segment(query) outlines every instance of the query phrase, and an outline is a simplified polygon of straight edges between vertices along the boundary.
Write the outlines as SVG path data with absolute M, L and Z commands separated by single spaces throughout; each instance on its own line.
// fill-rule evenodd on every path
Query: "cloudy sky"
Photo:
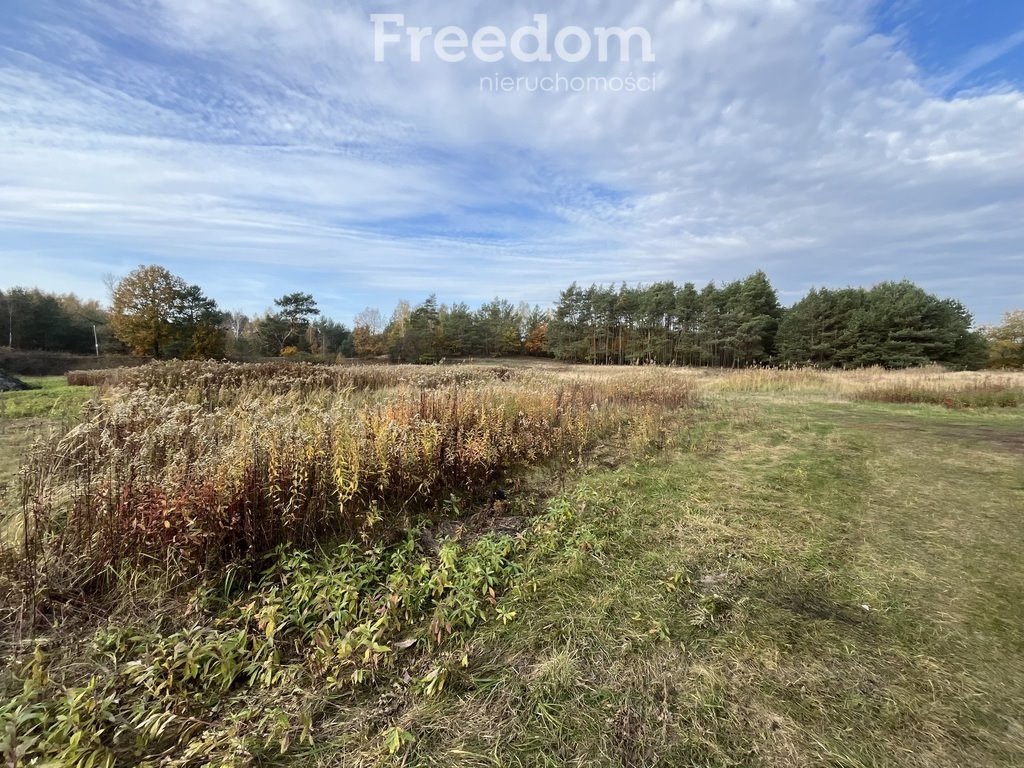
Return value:
M 789 304 L 813 285 L 845 286 L 907 277 L 940 294 L 961 298 L 984 323 L 1024 303 L 1024 4 L 1015 0 L 568 0 L 547 13 L 551 39 L 561 27 L 641 27 L 649 31 L 656 60 L 600 60 L 595 51 L 583 61 L 519 62 L 510 52 L 499 62 L 440 60 L 428 38 L 420 62 L 412 62 L 407 35 L 375 59 L 373 13 L 402 13 L 407 27 L 498 27 L 510 35 L 551 4 L 294 0 L 4 0 L 0 28 L 0 287 L 21 284 L 103 298 L 105 274 L 122 275 L 141 263 L 159 263 L 204 288 L 226 308 L 259 311 L 287 290 L 311 291 L 329 313 L 346 322 L 366 304 L 389 310 L 399 298 L 482 301 L 495 295 L 548 305 L 568 283 L 728 280 L 764 268 Z M 578 92 L 489 92 L 480 79 L 498 77 L 650 77 L 655 90 L 625 92 L 597 86 Z

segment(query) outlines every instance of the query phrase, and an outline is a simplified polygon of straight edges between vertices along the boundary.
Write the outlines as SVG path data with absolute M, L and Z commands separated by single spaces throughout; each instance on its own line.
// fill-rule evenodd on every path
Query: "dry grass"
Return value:
M 25 377 L 33 389 L 24 391 L 0 393 L 0 551 L 5 543 L 9 545 L 21 532 L 20 520 L 10 518 L 7 514 L 12 504 L 4 502 L 13 497 L 17 484 L 18 472 L 37 440 L 49 440 L 57 433 L 62 433 L 80 420 L 83 408 L 94 393 L 90 388 L 70 388 L 60 376 L 47 377 Z
M 850 371 L 824 371 L 812 369 L 752 369 L 727 373 L 708 381 L 710 389 L 725 392 L 798 395 L 816 394 L 843 400 L 934 404 L 954 408 L 985 407 L 1016 407 L 1024 405 L 1024 372 L 947 372 L 940 368 L 927 368 L 898 371 L 873 368 Z
M 270 393 L 360 390 L 375 390 L 405 385 L 426 388 L 494 380 L 507 380 L 516 374 L 505 366 L 467 366 L 429 367 L 409 365 L 346 365 L 330 366 L 304 362 L 220 363 L 175 360 L 149 364 L 142 367 L 71 371 L 67 375 L 67 384 L 75 386 L 105 386 L 125 389 L 200 394 L 209 401 L 222 403 L 238 390 L 252 392 L 254 388 Z
M 426 369 L 410 367 L 330 368 L 303 364 L 273 365 L 167 363 L 100 375 L 106 393 L 90 406 L 81 424 L 33 451 L 21 479 L 23 541 L 9 557 L 33 560 L 49 582 L 66 589 L 94 588 L 122 565 L 173 567 L 186 572 L 238 562 L 253 562 L 281 543 L 308 545 L 326 536 L 381 536 L 406 526 L 409 512 L 431 511 L 453 492 L 476 493 L 506 473 L 551 460 L 572 465 L 599 440 L 623 430 L 638 449 L 660 441 L 667 413 L 692 401 L 692 389 L 665 375 L 577 379 L 535 374 L 511 376 L 501 368 Z
M 585 377 L 487 367 L 433 368 L 163 363 L 142 368 L 68 377 L 99 388 L 78 424 L 35 446 L 19 475 L 20 509 L 6 529 L 20 533 L 17 542 L 4 541 L 3 646 L 11 650 L 11 674 L 0 679 L 11 700 L 0 706 L 0 752 L 60 764 L 115 764 L 173 749 L 184 766 L 215 750 L 226 762 L 239 749 L 308 733 L 308 699 L 259 693 L 298 685 L 333 691 L 373 679 L 408 647 L 403 635 L 414 630 L 423 649 L 492 616 L 499 595 L 522 571 L 516 560 L 528 538 L 481 535 L 424 546 L 419 538 L 427 520 L 436 525 L 485 499 L 492 484 L 530 467 L 554 464 L 563 475 L 600 441 L 619 441 L 640 453 L 662 442 L 671 413 L 692 403 L 694 391 L 668 375 Z M 76 625 L 76 634 L 37 644 L 30 658 L 20 638 Z M 124 608 L 129 627 L 96 630 L 97 616 Z M 446 672 L 439 667 L 421 676 L 426 691 L 443 688 Z M 214 613 L 194 604 L 172 608 L 198 582 L 200 603 L 218 606 Z M 215 702 L 231 713 L 206 724 L 201 711 Z M 130 615 L 139 612 L 171 630 L 154 633 Z

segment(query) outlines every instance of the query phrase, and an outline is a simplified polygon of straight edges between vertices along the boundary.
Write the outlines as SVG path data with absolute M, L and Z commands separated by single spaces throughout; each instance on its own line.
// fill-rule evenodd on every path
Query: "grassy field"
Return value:
M 585 474 L 569 494 L 574 510 L 567 547 L 538 565 L 527 595 L 514 602 L 516 621 L 479 631 L 460 648 L 469 661 L 445 694 L 433 697 L 389 690 L 384 696 L 393 722 L 417 739 L 395 764 L 425 765 L 918 766 L 1014 766 L 1024 761 L 1024 635 L 1024 571 L 1018 558 L 1024 544 L 1024 414 L 959 414 L 934 408 L 775 401 L 770 397 L 728 397 L 714 403 L 699 424 L 685 426 L 672 449 L 654 459 Z M 324 724 L 325 742 L 297 756 L 298 765 L 377 764 L 381 698 L 341 706 Z
M 25 377 L 23 381 L 35 388 L 27 391 L 0 393 L 0 488 L 11 482 L 29 447 L 37 437 L 78 418 L 83 404 L 91 398 L 93 389 L 89 387 L 69 387 L 63 376 L 46 377 Z
M 50 376 L 48 377 L 24 377 L 24 382 L 34 388 L 24 391 L 3 393 L 0 397 L 0 417 L 11 420 L 24 418 L 41 417 L 53 419 L 76 418 L 80 414 L 82 405 L 93 395 L 91 387 L 73 387 L 68 385 L 64 376 Z
M 38 647 L 21 679 L 41 679 L 35 698 L 15 694 L 0 717 L 23 718 L 4 748 L 15 765 L 16 732 L 26 741 L 42 732 L 34 724 L 66 713 L 51 702 L 60 690 L 91 704 L 72 711 L 104 763 L 203 764 L 330 766 L 1016 766 L 1024 764 L 1024 564 L 1024 409 L 1003 403 L 1022 381 L 1011 376 L 986 385 L 960 377 L 917 379 L 773 379 L 762 373 L 716 376 L 679 372 L 680 381 L 699 382 L 700 399 L 673 413 L 661 438 L 640 446 L 627 440 L 629 427 L 608 432 L 578 465 L 542 465 L 505 482 L 501 497 L 480 510 L 446 502 L 453 522 L 435 521 L 404 540 L 288 556 L 251 584 L 234 587 L 231 575 L 211 588 L 152 593 L 141 579 L 92 605 L 92 618 L 63 613 L 81 641 L 60 640 L 43 627 L 7 652 L 18 659 Z M 140 700 L 144 728 L 154 731 L 147 754 L 129 759 L 129 746 L 104 752 Z M 350 655 L 355 630 L 391 616 L 395 604 L 406 618 Z M 324 615 L 338 619 L 339 606 L 369 619 L 340 633 L 325 630 Z M 947 404 L 877 401 L 924 390 Z M 62 765 L 82 754 L 64 747 Z M 420 594 L 417 579 L 435 586 Z

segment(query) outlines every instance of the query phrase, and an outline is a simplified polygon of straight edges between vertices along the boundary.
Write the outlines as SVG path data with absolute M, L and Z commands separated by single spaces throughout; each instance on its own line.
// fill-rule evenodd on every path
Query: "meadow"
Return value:
M 1021 548 L 1024 543 L 1024 373 L 852 372 L 575 367 L 559 365 L 351 366 L 171 362 L 35 381 L 42 389 L 0 396 L 0 627 L 0 751 L 8 765 L 230 765 L 1013 766 L 1024 761 L 1024 659 Z

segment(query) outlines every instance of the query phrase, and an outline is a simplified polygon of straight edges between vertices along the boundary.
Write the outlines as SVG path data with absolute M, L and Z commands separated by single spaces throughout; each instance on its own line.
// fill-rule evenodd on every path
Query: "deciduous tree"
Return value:
M 1017 310 L 1005 314 L 1001 325 L 984 329 L 984 334 L 989 342 L 990 350 L 990 366 L 997 368 L 1024 368 L 1024 310 Z
M 173 341 L 176 332 L 175 325 L 181 295 L 188 287 L 184 281 L 159 265 L 140 266 L 113 287 L 111 315 L 111 325 L 116 336 L 138 355 L 149 354 L 158 359 L 165 353 L 167 345 Z

